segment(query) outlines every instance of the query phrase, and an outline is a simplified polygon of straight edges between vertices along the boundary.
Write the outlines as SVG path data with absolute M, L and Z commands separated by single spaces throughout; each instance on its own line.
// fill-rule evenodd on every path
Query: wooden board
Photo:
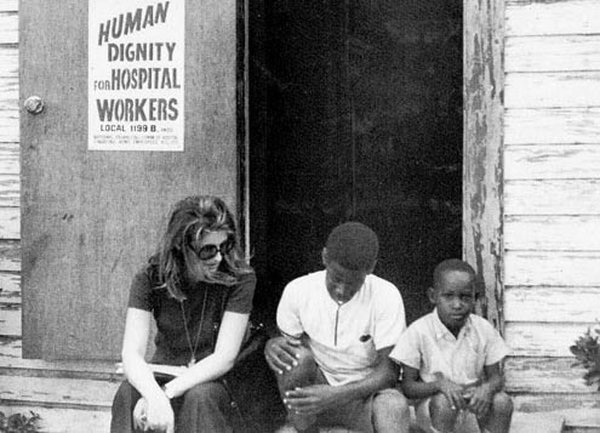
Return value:
M 20 179 L 18 175 L 14 174 L 0 174 L 0 207 L 18 207 L 20 204 Z
M 0 44 L 13 44 L 18 43 L 18 17 L 16 12 L 0 12 Z
M 569 145 L 537 145 L 507 146 L 504 152 L 504 170 L 506 180 L 549 179 L 571 179 L 600 178 L 600 173 L 597 169 L 600 165 L 600 143 L 596 144 L 579 145 L 575 144 Z
M 17 109 L 5 110 L 0 109 L 0 143 L 18 143 L 20 134 L 19 127 L 19 117 Z
M 20 239 L 20 212 L 19 208 L 15 207 L 0 207 L 0 239 L 12 240 L 16 240 Z
M 0 12 L 8 12 L 6 11 L 13 12 L 17 12 L 18 10 L 18 0 L 0 0 Z
M 15 240 L 0 240 L 0 272 L 6 272 L 6 271 L 15 273 L 20 271 L 21 256 L 20 249 L 20 242 Z
M 18 109 L 18 81 L 16 77 L 8 77 L 0 79 L 0 110 L 9 112 Z
M 515 287 L 510 286 L 505 288 L 505 299 L 504 310 L 507 321 L 540 322 L 563 322 L 588 324 L 600 319 L 600 287 L 546 287 L 542 286 L 526 287 L 519 286 Z
M 20 338 L 22 334 L 21 317 L 21 310 L 20 305 L 14 306 L 4 304 L 0 304 L 0 336 L 5 337 Z
M 114 382 L 91 380 L 18 376 L 0 376 L 3 385 L 0 389 L 0 396 L 3 404 L 39 405 L 48 407 L 92 409 L 104 409 L 109 407 L 120 382 Z
M 14 78 L 18 76 L 18 50 L 17 46 L 11 45 L 0 45 L 0 78 Z
M 600 214 L 600 179 L 577 179 L 575 180 L 546 180 L 506 181 L 504 190 L 505 208 L 506 215 L 595 215 Z
M 600 34 L 580 36 L 570 36 L 566 35 L 531 37 L 510 37 L 506 40 L 505 63 L 505 71 L 509 73 L 514 72 L 542 72 L 565 71 L 588 71 L 600 69 Z
M 600 108 L 557 108 L 555 109 L 508 109 L 505 113 L 505 143 L 508 149 L 512 144 L 562 144 L 581 143 L 600 144 Z
M 506 10 L 506 32 L 507 36 L 574 34 L 600 34 L 600 4 L 595 0 L 508 0 Z
M 4 304 L 13 305 L 21 303 L 20 275 L 11 273 L 4 272 L 0 272 L 0 304 Z
M 506 321 L 504 337 L 512 350 L 511 355 L 521 357 L 567 357 L 571 356 L 569 348 L 576 341 L 578 337 L 584 334 L 588 328 L 596 326 L 597 322 L 583 323 L 556 323 L 534 322 L 514 322 Z
M 507 73 L 505 84 L 505 108 L 555 108 L 600 106 L 600 102 L 597 97 L 600 93 L 600 71 L 586 72 L 573 71 L 561 73 Z
M 499 329 L 503 327 L 502 308 L 502 245 L 500 241 L 502 222 L 502 184 L 503 112 L 504 72 L 503 68 L 504 16 L 505 5 L 503 0 L 490 2 L 465 1 L 464 6 L 463 54 L 464 63 L 463 98 L 464 102 L 463 191 L 463 257 L 476 266 L 485 286 L 485 294 L 477 309 Z
M 19 145 L 16 143 L 0 143 L 0 175 L 4 175 L 8 174 L 19 175 L 20 171 L 20 165 L 19 156 L 20 158 Z
M 504 245 L 507 250 L 550 251 L 600 251 L 600 215 L 590 216 L 509 216 L 505 217 L 504 234 Z
M 20 405 L 16 406 L 4 406 L 0 405 L 0 409 L 6 414 L 22 413 L 27 414 L 32 411 L 40 415 L 41 419 L 40 425 L 44 433 L 77 433 L 86 432 L 93 433 L 108 432 L 110 424 L 111 414 L 108 409 L 100 410 L 67 409 L 63 408 L 59 409 L 46 408 L 35 406 Z
M 572 394 L 566 398 L 564 394 L 549 394 L 527 395 L 517 395 L 513 397 L 515 411 L 526 413 L 543 415 L 559 415 L 565 418 L 567 426 L 579 426 L 600 427 L 600 401 L 597 394 L 584 393 L 582 394 Z
M 573 366 L 575 359 L 571 357 L 563 358 L 543 358 L 509 357 L 505 363 L 506 390 L 511 393 L 596 393 L 595 388 L 587 386 L 582 378 L 585 372 L 581 366 Z
M 600 287 L 600 252 L 531 252 L 507 251 L 505 255 L 505 285 L 510 286 L 521 286 Z

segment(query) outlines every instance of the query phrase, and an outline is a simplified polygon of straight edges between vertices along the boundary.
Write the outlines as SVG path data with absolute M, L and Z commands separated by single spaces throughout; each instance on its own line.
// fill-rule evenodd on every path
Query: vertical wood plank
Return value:
M 464 259 L 476 267 L 485 285 L 485 301 L 481 311 L 499 330 L 503 327 L 502 258 L 502 184 L 503 180 L 502 165 L 502 128 L 503 114 L 502 95 L 504 86 L 502 58 L 504 39 L 504 0 L 489 2 L 466 0 L 464 6 L 464 120 L 463 250 Z

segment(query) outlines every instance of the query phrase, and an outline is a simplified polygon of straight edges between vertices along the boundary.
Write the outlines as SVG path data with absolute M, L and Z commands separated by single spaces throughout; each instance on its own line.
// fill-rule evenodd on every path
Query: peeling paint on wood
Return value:
M 18 43 L 18 17 L 16 11 L 14 12 L 0 12 L 0 44 L 14 44 Z
M 587 287 L 600 287 L 600 252 L 538 252 L 506 251 L 505 258 L 506 286 L 534 286 Z
M 506 10 L 506 34 L 510 36 L 572 34 L 600 34 L 600 3 L 596 0 L 558 0 L 554 1 L 542 0 L 508 0 Z
M 9 78 L 14 78 L 18 76 L 18 50 L 17 46 L 9 45 L 0 45 L 0 79 Z
M 505 67 L 506 73 L 519 72 L 541 72 L 564 71 L 588 71 L 600 69 L 600 34 L 570 36 L 566 35 L 531 37 L 510 37 L 506 39 Z
M 485 285 L 485 301 L 479 310 L 497 327 L 502 328 L 502 200 L 502 96 L 504 87 L 502 61 L 504 34 L 504 1 L 486 2 L 466 1 L 465 5 L 464 50 L 464 131 L 463 240 L 463 254 L 466 260 L 475 266 Z
M 519 250 L 535 251 L 539 252 L 546 251 L 569 251 L 573 252 L 582 251 L 600 251 L 600 216 L 531 216 L 506 216 L 504 222 L 505 248 L 512 251 Z
M 600 143 L 600 108 L 578 107 L 580 108 L 528 109 L 508 109 L 505 113 L 505 142 L 507 146 L 515 144 L 570 144 L 585 143 L 596 144 Z
M 533 358 L 509 357 L 505 362 L 505 370 L 506 390 L 511 393 L 596 393 L 595 389 L 586 385 L 583 377 L 585 370 L 581 367 L 573 366 L 575 361 L 574 357 L 558 358 Z
M 534 322 L 514 322 L 506 321 L 505 328 L 505 338 L 512 351 L 510 355 L 524 357 L 570 357 L 571 355 L 569 348 L 576 340 L 580 336 L 590 327 L 597 325 L 597 322 L 585 323 L 556 323 Z
M 600 179 L 566 179 L 564 180 L 532 180 L 506 181 L 504 192 L 505 211 L 507 215 L 596 215 L 600 213 Z
M 505 320 L 513 322 L 558 322 L 581 323 L 585 324 L 600 320 L 600 287 L 570 287 L 536 286 L 532 287 L 522 286 L 507 286 L 505 290 Z
M 505 92 L 505 108 L 543 108 L 596 107 L 600 105 L 598 98 L 600 94 L 600 72 L 596 71 L 590 72 L 582 72 L 575 71 L 559 73 L 510 73 L 506 75 Z
M 506 148 L 504 153 L 505 175 L 505 180 L 550 179 L 581 179 L 600 178 L 598 167 L 600 167 L 600 141 L 599 144 L 591 145 L 566 144 L 562 145 L 511 146 Z

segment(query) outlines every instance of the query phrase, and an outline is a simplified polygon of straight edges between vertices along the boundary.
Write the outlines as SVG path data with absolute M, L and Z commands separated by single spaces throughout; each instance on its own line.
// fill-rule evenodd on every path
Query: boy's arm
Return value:
M 447 379 L 440 374 L 435 381 L 429 382 L 422 382 L 419 378 L 419 371 L 415 368 L 402 364 L 403 376 L 401 384 L 403 392 L 407 398 L 420 399 L 430 397 L 442 392 L 454 408 L 464 409 L 466 405 L 463 395 L 463 387 Z
M 500 362 L 484 367 L 485 376 L 486 378 L 484 382 L 472 389 L 469 405 L 469 409 L 479 417 L 484 418 L 488 415 L 492 404 L 494 395 L 502 390 L 504 386 L 504 378 L 501 369 L 501 363 Z
M 378 355 L 377 363 L 374 368 L 373 372 L 363 379 L 340 386 L 322 385 L 313 385 L 285 392 L 285 402 L 291 409 L 301 414 L 316 414 L 330 408 L 341 405 L 354 399 L 365 398 L 377 391 L 395 386 L 398 377 L 399 371 L 398 367 L 391 361 L 389 357 L 392 347 L 386 347 L 377 351 Z

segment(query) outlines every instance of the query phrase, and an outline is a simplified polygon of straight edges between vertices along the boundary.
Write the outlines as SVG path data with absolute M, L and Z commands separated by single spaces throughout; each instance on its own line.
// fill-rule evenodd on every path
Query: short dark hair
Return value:
M 334 261 L 343 267 L 350 270 L 359 270 L 368 271 L 373 267 L 377 258 L 379 249 L 379 243 L 378 238 L 374 231 L 362 223 L 356 222 L 346 222 L 334 228 L 329 235 L 326 242 L 327 256 L 328 260 Z
M 453 258 L 445 260 L 440 263 L 435 267 L 433 275 L 433 288 L 437 287 L 443 277 L 444 274 L 448 272 L 455 271 L 464 272 L 470 275 L 475 282 L 476 273 L 472 266 L 466 262 L 462 260 Z

